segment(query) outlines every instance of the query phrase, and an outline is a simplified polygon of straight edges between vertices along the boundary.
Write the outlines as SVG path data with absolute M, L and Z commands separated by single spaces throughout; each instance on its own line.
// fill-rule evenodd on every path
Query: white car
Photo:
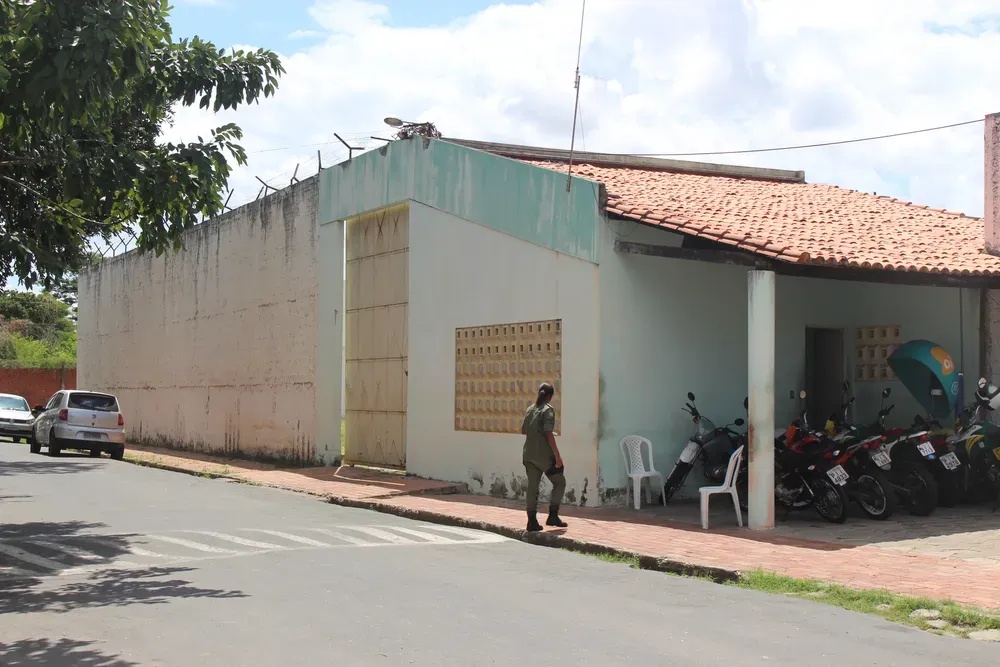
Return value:
M 26 399 L 17 395 L 0 393 L 0 437 L 11 437 L 15 443 L 28 440 L 31 436 L 32 426 L 35 418 Z
M 125 423 L 117 398 L 109 394 L 77 390 L 62 390 L 53 395 L 45 406 L 37 406 L 34 411 L 38 413 L 33 426 L 30 447 L 31 453 L 40 453 L 42 446 L 47 446 L 49 455 L 56 456 L 64 449 L 88 450 L 93 457 L 99 457 L 102 452 L 108 452 L 113 459 L 122 459 L 125 451 Z

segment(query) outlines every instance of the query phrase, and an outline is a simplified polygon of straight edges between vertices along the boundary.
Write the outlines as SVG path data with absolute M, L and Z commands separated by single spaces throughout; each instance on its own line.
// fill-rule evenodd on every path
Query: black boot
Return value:
M 561 528 L 565 528 L 569 525 L 560 519 L 558 515 L 559 505 L 550 505 L 548 517 L 546 521 L 546 526 L 553 526 Z
M 528 520 L 526 530 L 529 532 L 535 532 L 542 531 L 543 527 L 538 523 L 537 518 L 537 513 L 534 511 L 527 511 Z

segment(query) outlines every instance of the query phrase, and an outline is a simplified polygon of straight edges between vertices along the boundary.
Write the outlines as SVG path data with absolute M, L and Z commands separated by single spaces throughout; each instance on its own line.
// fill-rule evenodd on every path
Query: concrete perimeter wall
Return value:
M 229 452 L 291 460 L 317 460 L 315 372 L 317 356 L 317 178 L 311 178 L 187 232 L 184 251 L 161 255 L 131 253 L 105 261 L 79 277 L 79 320 L 78 367 L 80 388 L 114 392 L 120 397 L 132 441 L 205 451 Z

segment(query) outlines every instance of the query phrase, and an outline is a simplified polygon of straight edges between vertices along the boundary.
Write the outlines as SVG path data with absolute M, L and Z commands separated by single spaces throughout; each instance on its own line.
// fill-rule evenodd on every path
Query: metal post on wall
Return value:
M 774 529 L 774 432 L 775 318 L 775 272 L 754 270 L 748 273 L 748 379 L 749 387 L 748 466 L 749 470 L 748 525 L 753 530 Z

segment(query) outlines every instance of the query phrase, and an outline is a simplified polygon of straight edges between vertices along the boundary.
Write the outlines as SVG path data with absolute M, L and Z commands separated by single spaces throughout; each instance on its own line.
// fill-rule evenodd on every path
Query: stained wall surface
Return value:
M 314 177 L 206 223 L 184 235 L 185 250 L 157 257 L 131 253 L 105 261 L 79 277 L 79 386 L 116 393 L 124 407 L 131 440 L 200 450 L 235 452 L 303 460 L 330 460 L 339 453 L 339 434 L 324 434 L 322 450 L 317 451 L 315 372 L 317 357 L 317 181 Z M 340 402 L 339 374 L 329 397 L 332 412 Z

